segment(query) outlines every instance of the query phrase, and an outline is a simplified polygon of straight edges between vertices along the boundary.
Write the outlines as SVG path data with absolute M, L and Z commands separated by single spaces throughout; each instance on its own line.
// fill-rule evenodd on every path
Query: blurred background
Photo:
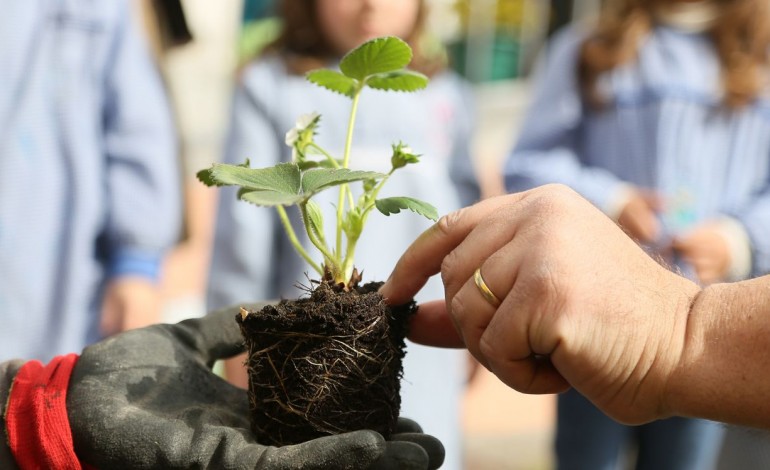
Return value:
M 169 257 L 164 268 L 164 315 L 168 322 L 203 313 L 207 265 L 210 253 L 215 202 L 214 192 L 197 183 L 193 174 L 220 158 L 227 121 L 233 81 L 240 65 L 274 38 L 279 26 L 273 16 L 273 0 L 221 0 L 217 2 L 202 0 L 137 0 L 137 11 L 142 17 L 164 75 L 175 109 L 182 147 L 186 209 L 185 238 Z M 579 21 L 596 13 L 601 0 L 430 0 L 427 22 L 436 47 L 443 48 L 451 67 L 471 83 L 475 99 L 477 126 L 472 146 L 474 161 L 484 197 L 504 192 L 499 169 L 503 159 L 516 137 L 520 120 L 528 103 L 529 79 L 538 54 L 550 34 L 570 22 Z M 465 459 L 467 469 L 546 469 L 552 466 L 551 444 L 555 405 L 554 396 L 525 396 L 506 387 L 481 367 L 468 385 L 462 412 Z

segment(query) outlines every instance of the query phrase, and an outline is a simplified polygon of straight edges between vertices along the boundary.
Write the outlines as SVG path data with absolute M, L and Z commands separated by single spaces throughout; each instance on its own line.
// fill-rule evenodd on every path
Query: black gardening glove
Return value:
M 249 428 L 247 392 L 229 384 L 209 370 L 215 360 L 230 357 L 242 351 L 243 343 L 235 317 L 238 307 L 215 312 L 201 319 L 188 320 L 174 325 L 158 325 L 126 332 L 86 348 L 79 359 L 73 372 L 67 395 L 67 407 L 76 452 L 81 461 L 101 469 L 122 468 L 320 469 L 420 469 L 437 468 L 443 461 L 443 447 L 435 438 L 421 433 L 415 422 L 400 420 L 398 433 L 387 443 L 379 433 L 366 430 L 320 438 L 300 444 L 276 448 L 257 444 Z

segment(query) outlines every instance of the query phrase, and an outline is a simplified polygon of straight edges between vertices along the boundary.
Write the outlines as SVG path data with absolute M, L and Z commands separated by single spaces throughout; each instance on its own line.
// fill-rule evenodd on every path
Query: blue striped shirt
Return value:
M 738 221 L 744 228 L 752 246 L 752 275 L 770 272 L 770 97 L 766 93 L 747 107 L 728 112 L 722 105 L 720 66 L 712 43 L 704 33 L 686 33 L 670 27 L 658 26 L 642 41 L 637 60 L 605 74 L 599 80 L 599 90 L 609 101 L 608 106 L 598 109 L 586 105 L 581 98 L 576 77 L 576 61 L 583 34 L 574 28 L 562 32 L 550 44 L 540 70 L 533 102 L 524 122 L 519 139 L 505 164 L 504 175 L 507 190 L 518 191 L 551 182 L 567 184 L 608 213 L 626 183 L 656 191 L 665 197 L 665 210 L 660 216 L 666 238 L 679 234 L 706 220 L 728 217 Z
M 0 28 L 0 360 L 16 357 L 47 359 L 56 354 L 79 350 L 97 338 L 102 288 L 108 276 L 135 275 L 155 278 L 163 250 L 175 241 L 178 228 L 179 196 L 176 146 L 172 122 L 159 75 L 140 36 L 132 24 L 128 1 L 62 0 L 1 1 Z

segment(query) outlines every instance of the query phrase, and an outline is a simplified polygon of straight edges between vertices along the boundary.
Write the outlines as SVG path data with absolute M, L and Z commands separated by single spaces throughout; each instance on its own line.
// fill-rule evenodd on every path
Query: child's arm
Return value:
M 601 168 L 587 166 L 579 154 L 576 142 L 578 138 L 585 111 L 577 79 L 577 59 L 585 34 L 576 28 L 571 28 L 556 36 L 549 44 L 534 81 L 533 100 L 523 122 L 519 139 L 504 166 L 503 172 L 506 188 L 510 192 L 522 191 L 548 183 L 560 183 L 571 187 L 588 199 L 608 215 L 618 212 L 621 199 L 628 193 L 628 186 L 610 172 Z

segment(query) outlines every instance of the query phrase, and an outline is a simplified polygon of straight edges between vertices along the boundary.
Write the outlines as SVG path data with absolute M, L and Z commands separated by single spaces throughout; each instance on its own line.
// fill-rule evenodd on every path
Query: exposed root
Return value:
M 341 292 L 339 287 L 323 281 L 312 293 L 309 299 L 282 302 L 238 319 L 247 343 L 252 427 L 260 442 L 273 445 L 283 445 L 301 442 L 322 436 L 360 429 L 373 429 L 388 437 L 394 430 L 400 407 L 399 394 L 407 316 L 415 311 L 414 302 L 395 311 L 386 305 L 376 290 L 378 285 L 368 285 L 356 292 Z

